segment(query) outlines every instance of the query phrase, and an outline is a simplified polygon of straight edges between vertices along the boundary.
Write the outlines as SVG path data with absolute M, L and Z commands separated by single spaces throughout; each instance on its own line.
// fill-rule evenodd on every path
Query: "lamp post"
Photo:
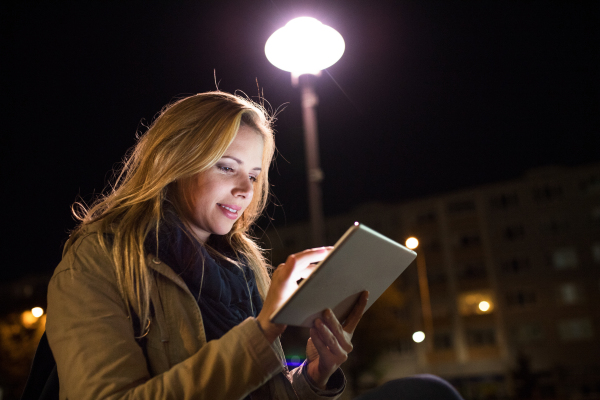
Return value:
M 426 344 L 428 350 L 432 350 L 433 332 L 433 326 L 431 305 L 425 258 L 424 253 L 419 252 L 416 259 L 417 264 L 422 313 L 423 318 L 425 338 L 429 338 Z M 416 249 L 420 243 L 416 237 L 411 237 L 406 240 L 406 246 L 412 250 Z
M 318 103 L 318 97 L 315 91 L 314 84 L 321 71 L 337 62 L 344 52 L 345 46 L 342 36 L 332 28 L 323 24 L 314 18 L 306 17 L 301 17 L 292 20 L 271 35 L 265 44 L 265 52 L 268 60 L 277 67 L 285 71 L 291 72 L 293 86 L 300 86 L 304 133 L 309 204 L 312 235 L 312 244 L 316 246 L 325 245 L 324 222 L 322 204 L 321 182 L 323 178 L 323 173 L 319 164 L 319 154 L 316 107 Z

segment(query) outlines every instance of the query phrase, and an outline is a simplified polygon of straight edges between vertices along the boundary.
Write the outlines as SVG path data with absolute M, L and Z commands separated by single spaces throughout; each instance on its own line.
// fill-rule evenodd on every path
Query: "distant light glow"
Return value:
M 489 310 L 490 308 L 490 303 L 486 301 L 481 301 L 478 306 L 481 311 L 485 312 Z
M 420 331 L 416 331 L 412 336 L 413 341 L 417 343 L 420 343 L 424 341 L 425 337 L 425 336 L 424 332 Z
M 32 312 L 29 310 L 25 311 L 21 314 L 21 321 L 22 325 L 26 328 L 31 328 L 38 320 L 38 318 L 34 316 Z
M 359 224 L 359 222 L 357 221 L 353 224 L 356 226 L 360 225 Z
M 292 367 L 296 367 L 300 366 L 303 362 L 303 361 L 300 357 L 296 356 L 292 356 L 290 359 L 286 359 L 286 362 L 287 366 Z
M 38 318 L 42 316 L 44 314 L 44 310 L 40 307 L 34 307 L 31 311 L 34 317 Z
M 405 243 L 406 243 L 406 247 L 410 249 L 415 249 L 418 247 L 419 243 L 418 239 L 414 237 L 411 237 L 407 239 Z
M 339 60 L 344 53 L 345 45 L 343 38 L 336 30 L 311 17 L 300 17 L 291 20 L 283 27 L 274 32 L 266 42 L 265 51 L 267 58 L 272 64 L 281 69 L 297 75 L 308 74 L 316 74 L 320 71 L 331 66 Z

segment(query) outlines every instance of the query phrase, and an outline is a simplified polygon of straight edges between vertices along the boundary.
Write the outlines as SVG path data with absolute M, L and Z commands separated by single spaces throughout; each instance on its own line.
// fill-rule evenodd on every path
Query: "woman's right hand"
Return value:
M 321 262 L 334 247 L 323 247 L 307 250 L 288 256 L 286 262 L 279 265 L 273 274 L 268 292 L 261 311 L 258 316 L 257 320 L 270 343 L 283 333 L 287 326 L 282 324 L 275 324 L 270 321 L 270 317 L 288 298 L 298 286 L 297 281 L 303 278 L 307 278 L 315 267 L 314 263 Z

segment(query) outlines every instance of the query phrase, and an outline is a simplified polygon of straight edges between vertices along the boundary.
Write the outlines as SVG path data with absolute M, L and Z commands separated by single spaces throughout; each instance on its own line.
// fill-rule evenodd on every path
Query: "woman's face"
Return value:
M 252 200 L 256 180 L 261 171 L 264 142 L 259 133 L 249 127 L 241 125 L 234 140 L 217 163 L 209 169 L 198 174 L 193 179 L 190 196 L 191 208 L 188 212 L 188 219 L 192 229 L 201 241 L 205 242 L 211 234 L 224 235 L 228 233 L 237 219 L 241 216 Z

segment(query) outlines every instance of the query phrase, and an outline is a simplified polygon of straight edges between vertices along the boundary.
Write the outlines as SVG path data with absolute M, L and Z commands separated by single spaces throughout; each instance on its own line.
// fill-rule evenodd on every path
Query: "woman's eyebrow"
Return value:
M 232 156 L 231 156 L 226 155 L 221 158 L 227 158 L 231 159 L 235 161 L 239 164 L 244 164 L 244 162 L 242 160 Z M 256 167 L 251 170 L 255 170 L 262 171 L 262 168 L 260 167 Z

